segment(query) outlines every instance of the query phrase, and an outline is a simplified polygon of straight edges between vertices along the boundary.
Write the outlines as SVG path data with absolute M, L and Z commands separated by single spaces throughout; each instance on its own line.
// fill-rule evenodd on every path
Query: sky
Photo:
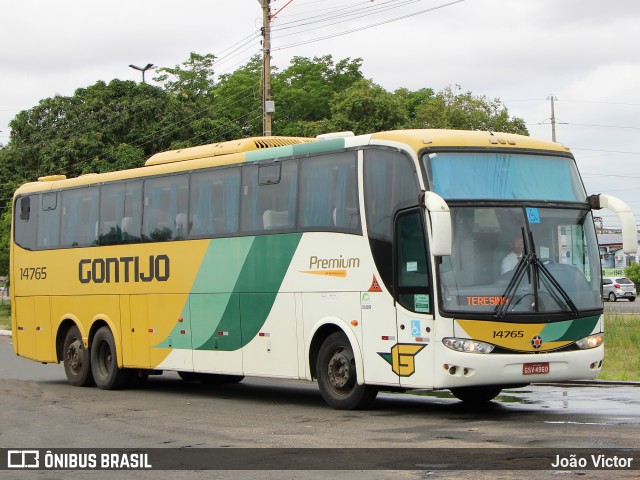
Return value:
M 588 193 L 614 194 L 628 203 L 640 225 L 640 0 L 285 0 L 271 0 L 271 13 L 281 10 L 273 20 L 272 66 L 286 69 L 292 56 L 312 57 L 331 54 L 335 60 L 363 58 L 363 75 L 390 91 L 403 87 L 413 90 L 428 87 L 438 91 L 450 85 L 458 91 L 500 99 L 511 115 L 523 118 L 532 136 L 551 140 L 551 96 L 555 97 L 556 139 L 573 150 Z M 40 100 L 58 95 L 71 96 L 76 89 L 114 79 L 141 81 L 141 74 L 128 65 L 172 67 L 185 61 L 191 52 L 215 54 L 219 59 L 215 66 L 216 74 L 230 73 L 261 50 L 262 9 L 259 0 L 0 0 L 0 144 L 8 144 L 11 119 L 19 112 L 36 106 Z M 617 227 L 616 216 L 603 211 L 604 226 Z M 146 72 L 147 81 L 153 84 L 154 72 Z

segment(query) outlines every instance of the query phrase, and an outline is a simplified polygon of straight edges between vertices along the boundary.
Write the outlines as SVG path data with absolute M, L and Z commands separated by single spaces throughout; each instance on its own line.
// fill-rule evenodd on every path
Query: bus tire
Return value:
M 91 386 L 94 384 L 90 362 L 90 353 L 84 346 L 79 328 L 74 324 L 67 332 L 64 340 L 62 353 L 65 372 L 68 382 L 74 386 Z
M 115 342 L 112 333 L 108 326 L 103 326 L 95 334 L 91 347 L 91 367 L 96 385 L 101 389 L 107 390 L 120 389 L 127 385 L 131 374 L 129 370 L 119 368 L 117 364 L 117 356 Z
M 326 403 L 333 408 L 343 410 L 361 409 L 369 406 L 377 396 L 378 388 L 368 385 L 358 385 L 355 358 L 349 340 L 343 332 L 334 332 L 325 339 L 319 351 L 316 363 L 316 375 L 321 394 Z
M 463 387 L 450 389 L 451 393 L 457 398 L 462 401 L 469 404 L 481 404 L 488 403 L 499 395 L 502 390 L 502 386 L 485 386 L 481 387 Z

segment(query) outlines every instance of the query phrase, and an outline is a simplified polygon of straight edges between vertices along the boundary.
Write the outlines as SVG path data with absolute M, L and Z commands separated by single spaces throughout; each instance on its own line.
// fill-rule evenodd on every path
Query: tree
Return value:
M 409 126 L 413 128 L 444 128 L 508 132 L 529 135 L 523 119 L 516 117 L 510 119 L 507 108 L 497 98 L 492 100 L 484 96 L 475 96 L 470 92 L 456 94 L 450 85 L 440 92 L 436 96 L 417 107 L 414 119 Z
M 8 148 L 14 156 L 18 156 L 20 160 L 15 166 L 14 175 L 24 180 L 33 180 L 39 176 L 59 173 L 74 175 L 91 171 L 104 171 L 127 167 L 141 166 L 145 157 L 168 147 L 173 136 L 183 134 L 180 118 L 181 114 L 180 105 L 173 101 L 171 95 L 157 87 L 126 81 L 114 80 L 107 84 L 101 81 L 89 87 L 78 89 L 71 97 L 57 96 L 43 100 L 34 108 L 19 113 L 11 123 L 12 137 Z M 129 145 L 137 149 L 138 155 L 135 159 L 131 157 L 131 149 L 113 148 Z M 119 154 L 127 152 L 123 158 Z
M 259 56 L 253 56 L 249 62 L 232 73 L 221 75 L 215 88 L 215 102 L 213 107 L 217 115 L 234 127 L 227 132 L 223 139 L 239 138 L 262 135 L 262 118 L 261 81 L 262 61 Z
M 624 269 L 624 275 L 632 281 L 636 286 L 640 285 L 640 263 L 633 263 Z
M 405 88 L 395 90 L 394 95 L 400 98 L 404 103 L 410 123 L 415 120 L 418 109 L 423 105 L 435 98 L 435 94 L 432 88 L 422 88 L 416 91 L 411 91 Z
M 337 130 L 350 130 L 357 134 L 372 133 L 378 131 L 400 128 L 409 121 L 405 104 L 401 98 L 387 91 L 380 86 L 368 80 L 361 80 L 342 92 L 335 95 L 331 105 L 332 115 L 331 121 Z
M 272 82 L 273 95 L 276 102 L 276 112 L 274 116 L 274 131 L 280 135 L 302 136 L 310 131 L 315 133 L 320 126 L 327 126 L 327 121 L 332 115 L 331 104 L 335 96 L 343 92 L 364 78 L 361 72 L 362 59 L 358 58 L 353 60 L 347 58 L 335 63 L 331 55 L 311 58 L 300 57 L 293 57 L 290 66 L 280 73 L 274 74 Z
M 200 98 L 205 98 L 213 94 L 214 84 L 214 73 L 213 66 L 216 56 L 210 53 L 202 55 L 191 51 L 189 58 L 183 63 L 172 68 L 168 67 L 164 67 L 156 70 L 161 74 L 153 78 L 157 82 L 163 84 L 165 90 L 175 95 L 180 99 L 187 100 L 192 100 Z

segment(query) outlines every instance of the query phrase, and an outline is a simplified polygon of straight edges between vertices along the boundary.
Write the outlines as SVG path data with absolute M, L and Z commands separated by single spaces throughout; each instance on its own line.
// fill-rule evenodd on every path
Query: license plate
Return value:
M 523 375 L 547 374 L 550 372 L 550 367 L 548 362 L 543 362 L 539 363 L 531 363 L 523 364 Z

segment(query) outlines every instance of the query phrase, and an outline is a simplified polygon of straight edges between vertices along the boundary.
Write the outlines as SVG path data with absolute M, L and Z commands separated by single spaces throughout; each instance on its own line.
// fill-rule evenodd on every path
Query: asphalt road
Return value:
M 298 448 L 318 447 L 337 448 L 369 447 L 382 448 L 463 448 L 513 447 L 521 448 L 640 448 L 640 387 L 628 385 L 606 386 L 575 386 L 539 385 L 506 391 L 486 408 L 468 408 L 445 392 L 418 392 L 414 394 L 381 394 L 369 411 L 335 411 L 324 404 L 315 384 L 299 381 L 248 378 L 238 385 L 210 387 L 184 383 L 173 373 L 153 378 L 142 388 L 120 391 L 102 391 L 95 388 L 75 388 L 67 384 L 62 365 L 43 365 L 14 356 L 9 337 L 0 337 L 0 448 L 36 448 L 273 447 Z M 148 478 L 326 478 L 329 472 L 137 472 L 134 477 L 124 472 L 104 472 L 94 478 Z M 364 471 L 337 475 L 352 478 L 426 478 L 427 472 Z M 580 473 L 581 478 L 640 478 L 636 471 L 589 471 Z M 31 478 L 84 478 L 101 472 L 71 472 L 55 476 L 39 475 L 34 471 Z M 473 472 L 473 478 L 514 478 L 509 472 Z M 429 472 L 433 478 L 457 478 L 456 471 Z M 546 478 L 545 472 L 518 472 L 517 477 Z M 13 477 L 5 477 L 1 478 L 30 478 L 23 472 Z M 562 472 L 553 472 L 550 478 L 556 478 Z
M 627 300 L 621 299 L 615 302 L 604 302 L 605 311 L 606 313 L 629 314 L 637 315 L 640 314 L 640 299 L 630 302 Z

